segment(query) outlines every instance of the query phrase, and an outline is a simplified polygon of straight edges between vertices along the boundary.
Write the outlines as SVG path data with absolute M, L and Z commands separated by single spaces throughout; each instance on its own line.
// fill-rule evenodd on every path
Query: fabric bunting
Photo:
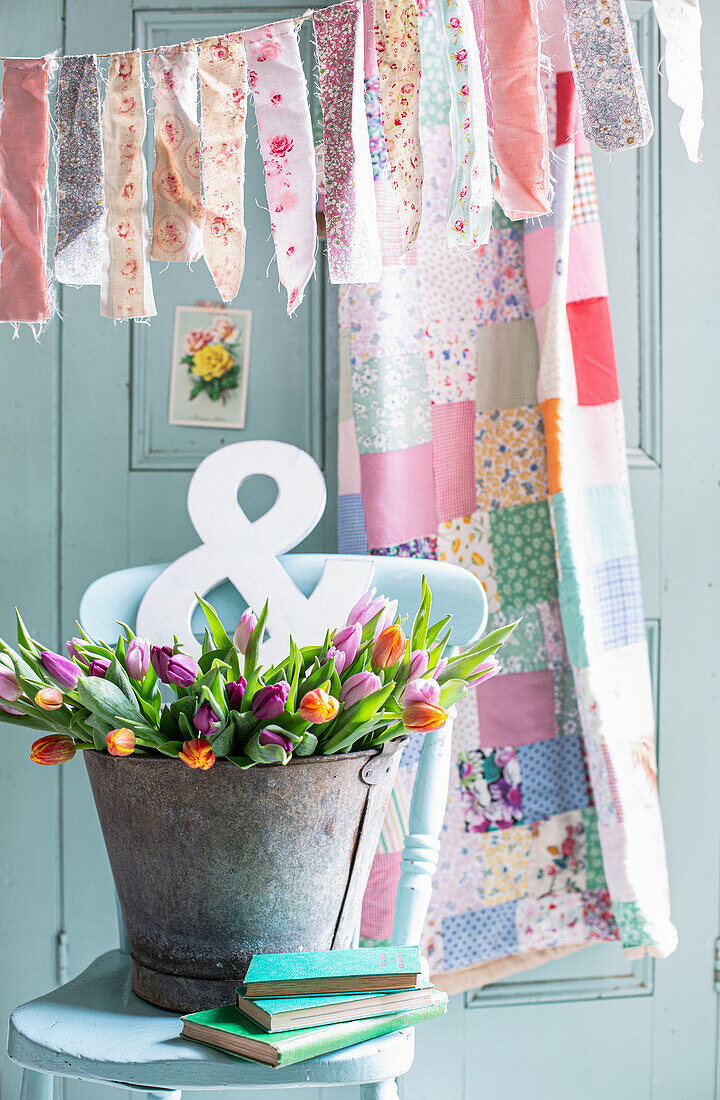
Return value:
M 102 280 L 104 197 L 104 182 L 100 112 L 96 57 L 89 55 L 63 58 L 60 69 L 57 104 L 58 154 L 57 180 L 58 194 L 58 225 L 54 265 L 55 274 L 59 282 L 76 285 L 99 285 Z
M 353 0 L 348 4 L 314 12 L 313 18 L 318 56 L 324 135 L 325 209 L 329 274 L 331 283 L 377 282 L 383 268 L 376 213 L 372 170 L 365 113 L 363 83 L 363 18 L 361 0 Z
M 665 42 L 665 69 L 668 81 L 668 94 L 671 101 L 680 107 L 683 112 L 680 124 L 680 131 L 689 159 L 697 164 L 699 157 L 699 144 L 703 123 L 702 111 L 703 95 L 700 42 L 702 20 L 698 0 L 653 0 L 656 17 Z
M 112 55 L 102 117 L 105 173 L 106 216 L 101 294 L 101 315 L 115 319 L 151 317 L 156 313 L 150 273 L 146 167 L 142 146 L 146 130 L 146 119 L 140 51 Z
M 315 212 L 316 176 L 314 147 L 306 84 L 294 21 L 287 20 L 247 32 L 244 36 L 248 52 L 249 82 L 253 92 L 261 153 L 265 170 L 266 190 L 280 281 L 288 293 L 287 314 L 292 314 L 300 303 L 315 266 L 316 228 Z
M 204 215 L 200 178 L 199 127 L 197 117 L 197 86 L 198 64 L 195 43 L 191 41 L 178 46 L 161 47 L 154 51 L 150 64 L 155 106 L 155 163 L 152 178 L 153 216 L 150 256 L 153 260 L 192 262 L 201 255 Z
M 564 0 L 580 109 L 585 135 L 600 148 L 608 152 L 645 145 L 653 134 L 653 123 L 633 36 L 624 0 Z
M 245 156 L 247 100 L 248 95 L 246 54 L 241 34 L 232 34 L 206 39 L 202 42 L 199 62 L 202 128 L 202 169 L 206 206 L 204 233 L 204 254 L 207 265 L 224 302 L 230 302 L 237 296 L 244 270 L 246 234 L 244 220 L 244 162 Z
M 491 225 L 492 195 L 485 95 L 482 72 L 469 0 L 440 0 L 440 13 L 446 44 L 446 60 L 450 91 L 450 116 L 453 158 L 453 181 L 449 197 L 447 227 L 449 247 L 462 252 L 469 251 L 488 241 Z
M 401 256 L 405 253 L 418 236 L 422 210 L 423 163 L 419 127 L 419 104 L 421 72 L 417 9 L 414 0 L 375 0 L 375 41 L 379 80 L 382 121 L 392 181 L 402 226 Z
M 48 276 L 44 259 L 45 217 L 44 196 L 47 181 L 49 145 L 48 136 L 48 74 L 49 58 L 33 59 L 6 59 L 4 63 L 2 116 L 0 123 L 0 321 L 35 323 L 46 321 L 50 315 Z

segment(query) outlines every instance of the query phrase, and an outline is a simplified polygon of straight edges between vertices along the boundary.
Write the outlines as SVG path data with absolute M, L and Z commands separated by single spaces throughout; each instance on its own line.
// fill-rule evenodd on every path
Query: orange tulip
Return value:
M 339 711 L 339 700 L 320 687 L 306 693 L 303 697 L 298 708 L 298 714 L 307 721 L 316 724 L 324 723 L 333 719 Z
M 403 709 L 402 720 L 406 729 L 414 731 L 428 732 L 439 728 L 448 720 L 448 714 L 443 708 L 435 704 L 417 701 L 411 703 Z
M 76 752 L 76 748 L 71 737 L 64 734 L 49 734 L 35 741 L 32 746 L 30 755 L 33 762 L 43 765 L 57 765 L 72 759 Z
M 52 710 L 59 709 L 63 704 L 63 694 L 58 688 L 52 687 L 40 689 L 35 695 L 34 700 L 37 706 L 44 710 Z
M 207 770 L 212 767 L 215 762 L 215 755 L 210 742 L 205 737 L 200 737 L 185 742 L 179 754 L 179 758 L 183 760 L 189 767 Z
M 378 636 L 373 645 L 371 658 L 374 668 L 386 669 L 398 663 L 402 657 L 405 650 L 406 640 L 404 633 L 399 625 L 391 625 L 383 630 Z
M 111 755 L 118 756 L 126 756 L 132 754 L 134 750 L 136 742 L 135 735 L 127 728 L 122 727 L 110 731 L 105 738 L 108 750 Z

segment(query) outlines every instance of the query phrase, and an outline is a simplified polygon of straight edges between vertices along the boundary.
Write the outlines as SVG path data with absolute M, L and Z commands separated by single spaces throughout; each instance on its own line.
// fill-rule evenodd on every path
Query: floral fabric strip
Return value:
M 364 102 L 363 73 L 363 20 L 360 0 L 353 2 L 314 12 L 313 17 L 317 48 L 323 117 L 325 185 L 325 209 L 329 273 L 331 283 L 375 283 L 381 278 L 382 258 L 376 215 L 372 167 Z
M 609 152 L 645 145 L 653 134 L 653 123 L 631 28 L 624 0 L 564 0 L 579 103 L 584 132 L 599 148 Z
M 55 275 L 60 282 L 76 285 L 100 285 L 102 276 L 102 251 L 104 204 L 103 159 L 96 57 L 89 56 L 63 57 L 60 69 L 57 104 L 58 152 L 58 226 L 54 265 Z
M 288 294 L 287 314 L 292 314 L 302 300 L 305 287 L 314 270 L 316 237 L 315 204 L 315 157 L 306 81 L 302 66 L 295 26 L 292 20 L 287 20 L 247 32 L 244 37 L 248 53 L 249 82 L 253 92 L 261 153 L 264 162 L 267 197 L 280 280 Z
M 509 219 L 514 220 L 541 215 L 549 211 L 550 174 L 545 100 L 542 85 L 537 0 L 506 0 L 503 4 L 486 4 L 484 12 L 485 39 L 490 68 L 490 91 L 494 124 L 493 151 L 497 167 L 494 189 L 495 197 Z
M 423 165 L 419 125 L 419 100 L 421 75 L 417 9 L 413 0 L 375 0 L 375 42 L 380 84 L 381 113 L 392 182 L 396 197 L 403 233 L 400 253 L 401 257 L 417 238 L 422 210 Z
M 244 221 L 244 165 L 246 140 L 247 88 L 247 66 L 245 49 L 241 34 L 231 34 L 206 39 L 202 42 L 199 63 L 202 129 L 202 169 L 206 208 L 204 232 L 204 256 L 214 282 L 224 302 L 231 302 L 237 295 L 244 271 L 246 232 Z
M 140 51 L 112 55 L 102 117 L 105 172 L 106 217 L 101 294 L 101 315 L 112 319 L 145 318 L 156 314 L 150 273 L 146 167 L 142 146 L 146 130 L 146 119 Z
M 199 129 L 197 115 L 197 86 L 198 64 L 195 42 L 156 49 L 150 62 L 150 70 L 153 80 L 153 97 L 156 105 L 155 128 L 155 164 L 152 177 L 153 217 L 150 256 L 154 260 L 193 262 L 202 254 L 204 214 L 200 177 Z
M 698 0 L 653 0 L 655 13 L 665 42 L 665 69 L 668 81 L 668 94 L 671 101 L 680 107 L 683 112 L 680 124 L 680 132 L 690 160 L 697 163 L 699 159 L 699 144 L 703 123 L 702 111 L 703 97 L 700 39 L 702 21 Z
M 0 321 L 38 323 L 47 320 L 50 315 L 48 276 L 44 260 L 45 220 L 44 196 L 47 180 L 49 144 L 48 133 L 48 58 L 28 59 L 5 59 L 2 89 L 3 106 L 0 127 Z
M 450 95 L 450 117 L 453 159 L 453 177 L 448 202 L 447 228 L 448 246 L 461 252 L 469 251 L 488 242 L 492 217 L 492 191 L 484 85 L 473 21 L 469 0 L 440 0 L 440 12 L 446 44 L 446 58 Z

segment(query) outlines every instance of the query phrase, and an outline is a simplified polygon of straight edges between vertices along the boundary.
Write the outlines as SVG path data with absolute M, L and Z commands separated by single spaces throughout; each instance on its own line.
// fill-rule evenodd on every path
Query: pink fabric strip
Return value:
M 244 36 L 248 53 L 249 81 L 253 93 L 261 152 L 265 168 L 266 192 L 280 280 L 288 294 L 287 314 L 292 314 L 300 303 L 315 265 L 316 227 L 315 212 L 316 180 L 314 146 L 306 83 L 301 60 L 295 26 L 291 19 L 246 32 Z
M 202 42 L 199 61 L 203 150 L 202 170 L 206 204 L 206 216 L 204 232 L 204 252 L 207 265 L 224 302 L 230 302 L 237 296 L 244 270 L 246 234 L 244 219 L 244 189 L 247 99 L 247 70 L 245 49 L 241 34 L 231 34 L 206 39 Z
M 199 128 L 197 114 L 197 87 L 198 65 L 195 43 L 191 42 L 155 49 L 150 63 L 150 70 L 153 80 L 153 97 L 156 105 L 155 126 L 155 164 L 152 177 L 153 210 L 151 258 L 162 261 L 193 262 L 202 254 L 202 235 L 204 215 L 200 178 Z
M 44 196 L 47 180 L 49 148 L 47 58 L 31 59 L 5 59 L 3 82 L 3 110 L 0 122 L 0 233 L 0 321 L 37 323 L 48 320 L 50 313 L 47 272 L 44 259 L 45 217 Z
M 494 185 L 495 196 L 507 217 L 513 220 L 537 216 L 549 211 L 548 197 L 550 186 L 549 161 L 545 101 L 542 87 L 540 63 L 540 41 L 537 0 L 506 0 L 501 4 L 485 4 L 485 41 L 490 68 L 490 92 L 494 125 L 493 151 L 498 170 Z
M 323 115 L 326 225 L 329 275 L 331 283 L 355 283 L 378 282 L 382 272 L 382 259 L 375 204 L 373 175 L 364 102 L 363 77 L 363 24 L 360 0 L 314 12 L 313 17 L 316 39 Z
M 147 216 L 147 189 L 146 166 L 142 148 L 146 127 L 141 55 L 136 51 L 111 56 L 108 85 L 103 105 L 103 151 L 105 167 L 106 217 L 101 295 L 101 315 L 114 319 L 142 318 L 156 315 L 149 262 L 149 236 Z

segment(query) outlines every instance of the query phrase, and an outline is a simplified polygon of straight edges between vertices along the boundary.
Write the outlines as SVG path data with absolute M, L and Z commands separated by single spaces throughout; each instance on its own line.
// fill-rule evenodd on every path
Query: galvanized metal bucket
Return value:
M 289 765 L 259 765 L 244 771 L 224 760 L 207 771 L 192 770 L 178 760 L 136 756 L 121 758 L 87 750 L 84 755 L 130 943 L 133 992 L 154 1004 L 183 1013 L 231 1003 L 254 953 L 350 947 L 360 914 L 362 899 L 405 739 L 387 744 L 382 751 L 293 759 Z

